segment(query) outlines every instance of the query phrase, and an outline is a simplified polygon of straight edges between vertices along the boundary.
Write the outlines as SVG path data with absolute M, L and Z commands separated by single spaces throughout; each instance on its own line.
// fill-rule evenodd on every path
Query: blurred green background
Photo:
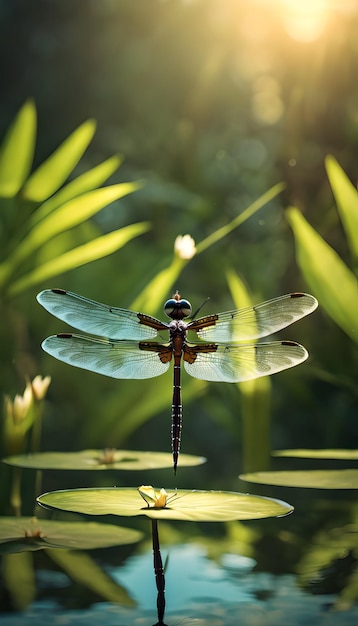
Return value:
M 283 182 L 286 188 L 238 228 L 191 260 L 165 295 L 152 293 L 157 309 L 141 308 L 163 318 L 162 304 L 176 289 L 196 307 L 209 297 L 204 314 L 235 308 L 227 277 L 239 275 L 256 303 L 294 290 L 310 290 L 295 260 L 295 242 L 284 208 L 294 204 L 350 267 L 352 262 L 325 168 L 325 155 L 332 154 L 355 185 L 357 177 L 358 130 L 357 38 L 358 10 L 354 0 L 297 2 L 286 0 L 171 0 L 104 0 L 99 1 L 0 0 L 0 54 L 1 62 L 0 137 L 4 137 L 19 110 L 30 97 L 35 102 L 38 118 L 33 171 L 78 127 L 90 118 L 97 121 L 96 133 L 70 176 L 70 181 L 118 153 L 125 159 L 105 184 L 141 181 L 141 188 L 109 204 L 99 214 L 46 245 L 24 263 L 24 273 L 32 271 L 35 263 L 138 221 L 150 222 L 150 229 L 113 254 L 12 294 L 9 284 L 1 299 L 1 393 L 12 396 L 23 391 L 26 377 L 51 374 L 52 380 L 45 405 L 41 450 L 74 450 L 90 447 L 120 447 L 169 451 L 170 441 L 171 375 L 148 381 L 115 381 L 56 362 L 41 351 L 40 342 L 49 334 L 66 330 L 66 325 L 47 314 L 34 300 L 38 290 L 58 286 L 115 306 L 129 308 L 161 270 L 170 265 L 176 236 L 190 233 L 198 243 L 227 224 L 275 184 Z M 270 410 L 265 403 L 265 432 L 252 414 L 258 449 L 264 440 L 269 447 L 353 447 L 357 440 L 357 349 L 353 342 L 321 308 L 311 316 L 280 335 L 303 343 L 310 353 L 310 360 L 302 366 L 273 377 Z M 184 420 L 182 451 L 209 457 L 208 467 L 178 471 L 178 485 L 237 489 L 236 476 L 243 467 L 241 410 L 245 400 L 236 385 L 198 384 L 183 375 Z M 1 224 L 3 241 L 12 241 L 16 249 L 26 235 L 21 226 L 41 204 L 19 190 L 15 197 L 2 199 L 3 215 L 11 215 L 13 232 L 8 236 L 6 219 Z

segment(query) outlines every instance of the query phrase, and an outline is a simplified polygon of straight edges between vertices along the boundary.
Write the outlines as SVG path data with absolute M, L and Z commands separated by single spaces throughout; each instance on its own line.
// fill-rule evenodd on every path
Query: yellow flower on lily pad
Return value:
M 137 489 L 142 498 L 144 499 L 148 506 L 156 509 L 160 509 L 165 508 L 168 500 L 168 494 L 164 488 L 161 488 L 159 492 L 155 490 L 152 486 L 147 486 L 143 485 Z

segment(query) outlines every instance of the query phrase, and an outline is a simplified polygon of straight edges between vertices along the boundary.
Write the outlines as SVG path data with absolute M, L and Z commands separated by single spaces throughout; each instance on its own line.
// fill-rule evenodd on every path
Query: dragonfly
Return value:
M 47 289 L 38 294 L 37 300 L 47 311 L 76 329 L 91 335 L 63 333 L 47 337 L 42 344 L 44 351 L 67 364 L 117 379 L 148 379 L 164 374 L 173 360 L 172 426 L 171 432 L 174 474 L 177 469 L 181 439 L 182 417 L 181 372 L 182 362 L 187 373 L 192 377 L 207 381 L 237 383 L 273 374 L 293 367 L 308 359 L 308 351 L 298 343 L 286 340 L 254 343 L 259 339 L 277 332 L 314 311 L 319 304 L 312 295 L 304 293 L 290 293 L 250 307 L 208 315 L 195 319 L 190 302 L 182 298 L 178 292 L 164 304 L 164 311 L 170 321 L 164 322 L 146 314 L 103 304 L 63 289 Z M 194 341 L 188 341 L 188 333 L 194 333 Z M 166 342 L 158 333 L 168 333 Z

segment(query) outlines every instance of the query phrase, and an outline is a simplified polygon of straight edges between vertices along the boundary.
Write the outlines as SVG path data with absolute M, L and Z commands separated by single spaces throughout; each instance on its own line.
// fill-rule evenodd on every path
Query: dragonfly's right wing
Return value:
M 317 300 L 309 294 L 301 293 L 290 293 L 254 306 L 207 316 L 189 323 L 188 328 L 195 331 L 200 338 L 206 341 L 214 341 L 222 343 L 238 341 L 246 341 L 267 336 L 277 332 L 314 311 L 318 305 Z
M 59 360 L 71 365 L 117 379 L 144 379 L 158 376 L 166 372 L 169 368 L 172 351 L 169 345 L 152 343 L 150 351 L 146 348 L 140 349 L 140 343 L 133 341 L 113 341 L 70 334 L 61 334 L 48 337 L 42 344 L 42 348 L 48 353 Z
M 155 337 L 159 330 L 165 330 L 167 325 L 152 317 L 121 308 L 113 307 L 88 299 L 80 295 L 60 289 L 47 289 L 38 294 L 37 301 L 49 312 L 78 330 L 116 340 L 127 339 L 125 340 L 147 339 Z
M 307 350 L 300 344 L 290 341 L 275 341 L 277 342 L 262 343 L 255 345 L 241 344 L 206 344 L 198 345 L 187 343 L 184 352 L 184 366 L 188 374 L 199 379 L 216 382 L 242 382 L 273 374 L 293 367 L 305 361 L 308 356 Z

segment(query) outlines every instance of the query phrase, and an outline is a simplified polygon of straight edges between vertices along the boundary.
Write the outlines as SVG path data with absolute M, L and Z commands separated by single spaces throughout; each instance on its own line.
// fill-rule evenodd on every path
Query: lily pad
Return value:
M 137 489 L 129 488 L 87 488 L 85 489 L 63 490 L 46 493 L 37 498 L 38 503 L 46 507 L 92 515 L 103 515 L 134 516 L 143 515 L 153 519 L 178 520 L 202 522 L 207 521 L 218 522 L 283 516 L 293 512 L 293 507 L 285 502 L 270 498 L 239 493 L 219 491 L 167 490 L 166 506 L 162 508 L 155 508 L 144 504 Z
M 345 470 L 331 470 L 275 471 L 259 472 L 240 475 L 240 479 L 247 482 L 289 487 L 324 489 L 358 489 L 358 469 L 347 469 Z
M 288 449 L 273 451 L 272 455 L 276 457 L 301 458 L 335 460 L 358 460 L 358 450 L 346 449 Z
M 52 469 L 59 470 L 106 470 L 110 469 L 127 470 L 139 470 L 169 468 L 172 467 L 173 462 L 172 453 L 107 449 L 105 450 L 84 450 L 76 452 L 44 452 L 7 457 L 3 459 L 6 464 L 19 467 L 46 470 Z M 206 458 L 181 453 L 179 463 L 181 467 L 188 466 L 194 466 L 202 464 L 206 462 Z
M 128 544 L 137 542 L 142 538 L 142 534 L 138 531 L 104 523 L 72 522 L 48 520 L 26 517 L 0 517 L 0 554 L 28 551 L 34 551 L 47 548 L 78 549 L 83 550 Z

